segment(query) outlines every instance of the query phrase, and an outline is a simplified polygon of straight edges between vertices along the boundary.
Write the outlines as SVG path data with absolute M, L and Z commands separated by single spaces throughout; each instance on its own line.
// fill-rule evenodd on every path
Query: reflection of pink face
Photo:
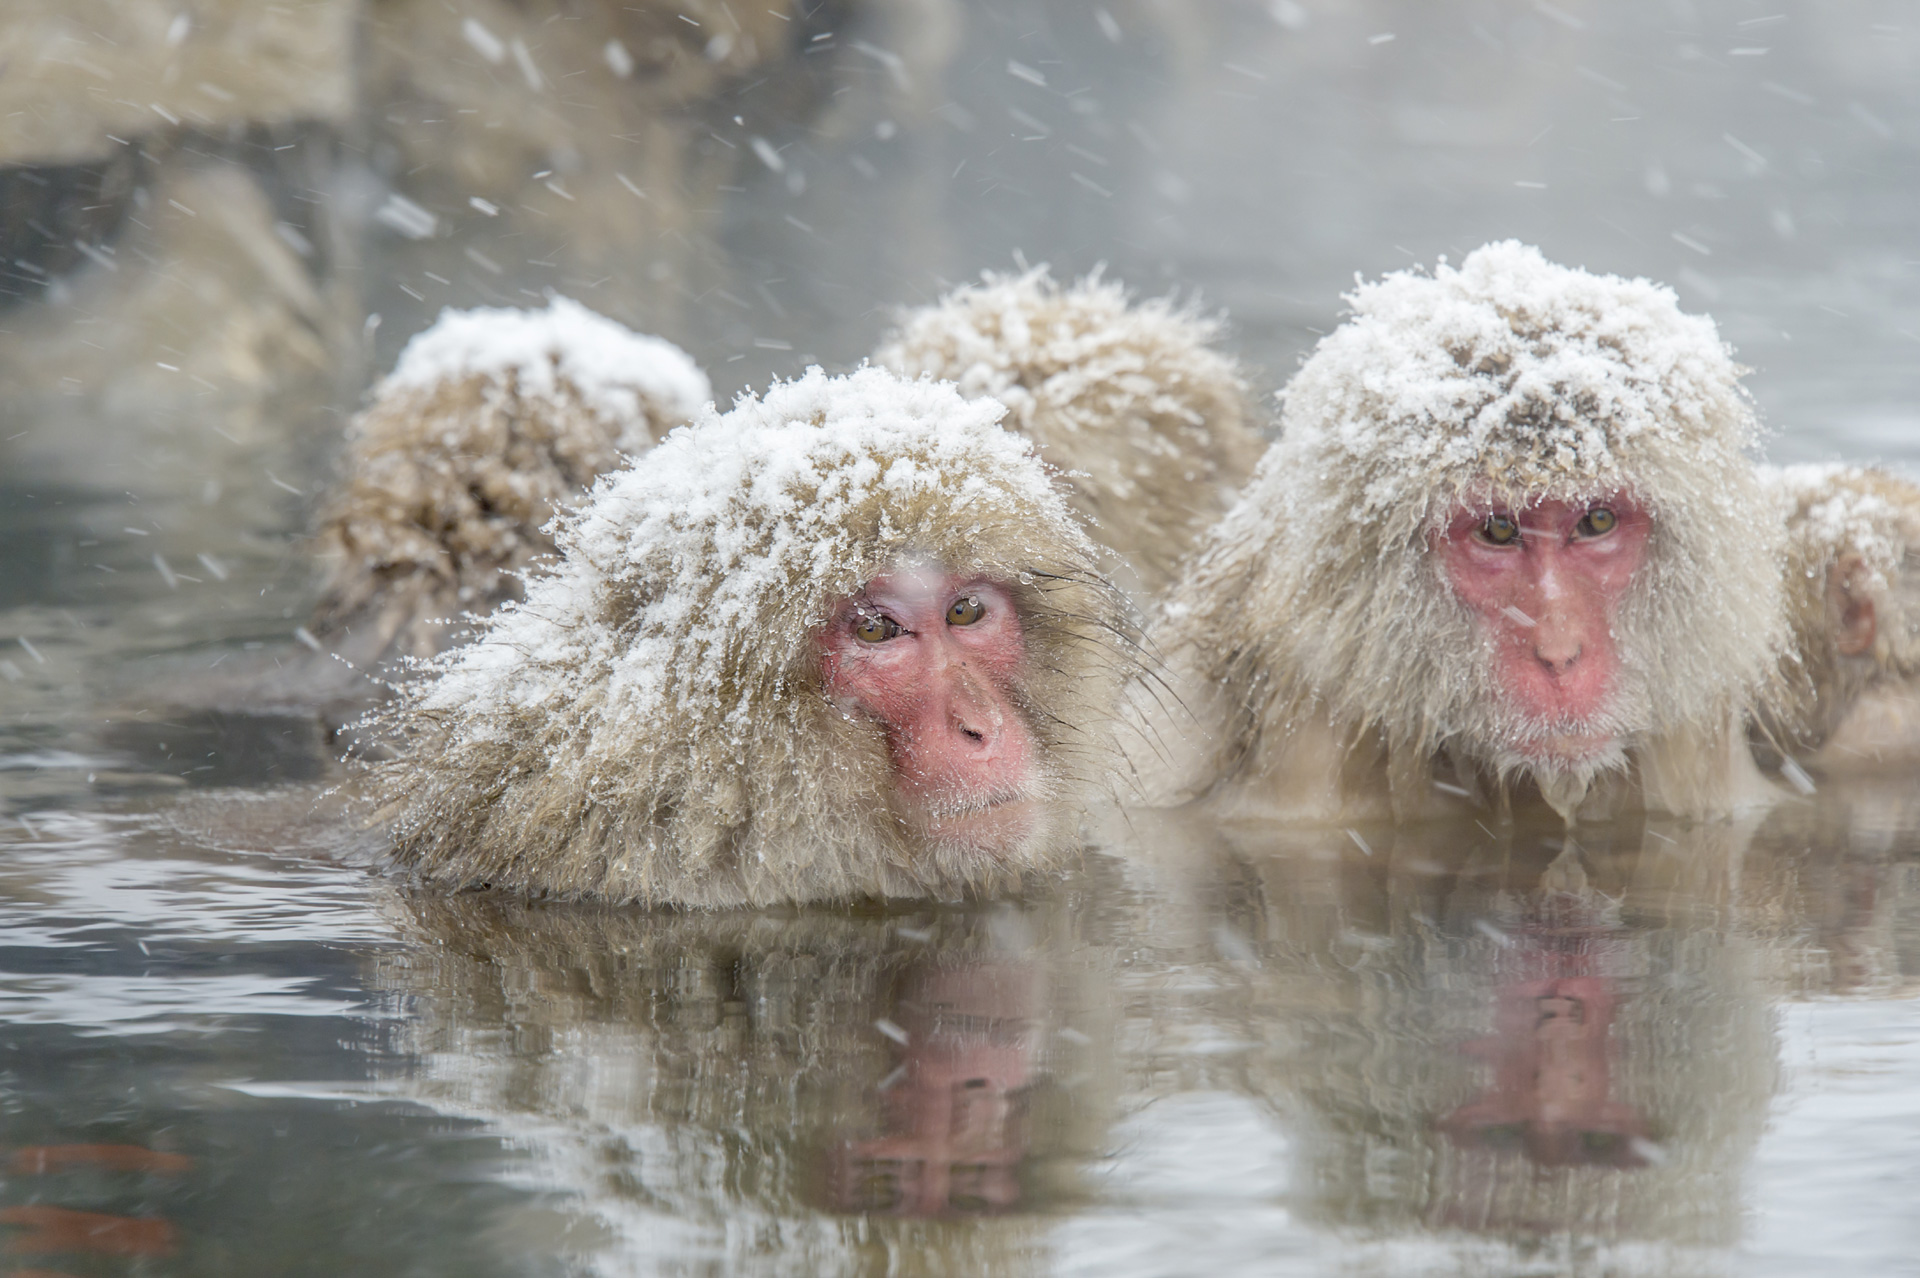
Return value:
M 925 567 L 879 576 L 837 609 L 821 638 L 823 673 L 829 695 L 853 712 L 877 720 L 885 730 L 902 810 L 911 827 L 929 838 L 995 855 L 1013 850 L 1034 828 L 1037 743 L 1011 692 L 1026 659 L 1023 629 L 1010 592 L 997 583 Z
M 1617 998 L 1611 979 L 1596 977 L 1564 977 L 1505 985 L 1497 989 L 1496 1037 L 1467 1046 L 1493 1066 L 1493 1083 L 1478 1096 L 1438 1122 L 1460 1144 L 1496 1150 L 1518 1150 L 1541 1165 L 1595 1164 L 1628 1167 L 1644 1166 L 1646 1124 L 1637 1107 L 1611 1099 L 1609 1032 Z
M 1034 1080 L 1035 1020 L 1041 987 L 1037 970 L 1024 965 L 988 962 L 961 968 L 925 971 L 913 978 L 899 1014 L 905 1036 L 898 1068 L 883 1085 L 888 1133 L 875 1139 L 842 1141 L 831 1153 L 826 1178 L 831 1202 L 840 1210 L 919 1217 L 980 1214 L 1014 1207 L 1022 1193 L 1018 1171 L 1027 1149 L 1026 1090 Z
M 1635 573 L 1645 561 L 1653 521 L 1627 494 L 1581 502 L 1543 500 L 1522 509 L 1461 510 L 1433 542 L 1445 576 L 1455 595 L 1473 611 L 1492 642 L 1495 682 L 1513 708 L 1539 730 L 1527 740 L 1498 743 L 1521 753 L 1578 760 L 1600 754 L 1614 742 L 1603 722 L 1621 673 L 1613 620 Z

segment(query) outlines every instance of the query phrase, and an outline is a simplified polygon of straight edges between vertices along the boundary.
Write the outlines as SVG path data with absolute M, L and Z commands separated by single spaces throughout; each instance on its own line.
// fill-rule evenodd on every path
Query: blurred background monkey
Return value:
M 1063 288 L 1040 266 L 1016 276 L 985 272 L 981 283 L 955 288 L 931 306 L 911 310 L 875 353 L 874 362 L 908 376 L 927 375 L 952 381 L 969 397 L 990 396 L 1009 406 L 1007 425 L 1033 441 L 1044 459 L 1061 471 L 1073 507 L 1091 521 L 1095 539 L 1120 555 L 1123 582 L 1141 596 L 1160 593 L 1200 534 L 1223 512 L 1261 454 L 1263 443 L 1243 375 L 1234 360 L 1213 348 L 1223 324 L 1164 297 L 1131 304 L 1122 286 L 1095 273 Z
M 1920 754 L 1920 562 L 1920 487 L 1882 470 L 1837 464 L 1766 468 L 1762 473 L 1779 498 L 1788 530 L 1786 589 L 1794 645 L 1778 688 L 1763 707 L 1755 737 L 1762 757 L 1838 772 L 1911 764 Z

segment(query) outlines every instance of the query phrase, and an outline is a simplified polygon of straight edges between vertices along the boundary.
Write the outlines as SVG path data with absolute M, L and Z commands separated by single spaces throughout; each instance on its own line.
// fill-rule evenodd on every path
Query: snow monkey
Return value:
M 349 432 L 343 483 L 323 507 L 319 546 L 333 562 L 310 629 L 322 644 L 364 667 L 391 656 L 426 656 L 447 646 L 463 613 L 483 613 L 520 594 L 520 572 L 554 547 L 540 527 L 566 502 L 581 495 L 595 477 L 695 415 L 711 395 L 707 379 L 682 350 L 660 339 L 638 335 L 570 300 L 556 297 L 545 310 L 483 309 L 443 312 L 434 325 L 414 337 Z
M 1830 771 L 1914 761 L 1920 754 L 1920 487 L 1879 470 L 1838 465 L 1805 465 L 1761 470 L 1784 510 L 1788 535 L 1786 589 L 1793 634 L 1793 657 L 1759 717 L 1758 741 L 1763 755 L 1777 754 Z
M 1128 639 L 1123 597 L 1096 572 L 1095 550 L 1027 442 L 997 426 L 1002 405 L 872 368 L 832 379 L 816 369 L 669 436 L 639 466 L 605 475 L 583 508 L 555 522 L 560 558 L 490 620 L 475 641 L 432 662 L 436 677 L 408 689 L 393 716 L 412 748 L 375 771 L 401 861 L 434 882 L 610 901 L 711 906 L 993 890 L 1055 864 L 1079 831 L 1076 801 L 1103 757 Z
M 1305 818 L 1414 817 L 1539 796 L 1566 819 L 1617 804 L 1690 815 L 1722 814 L 1771 796 L 1746 747 L 1744 719 L 1782 652 L 1781 524 L 1746 454 L 1757 429 L 1735 365 L 1709 317 L 1684 315 L 1665 287 L 1553 265 L 1530 247 L 1507 241 L 1480 248 L 1455 268 L 1391 274 L 1350 293 L 1351 318 L 1320 342 L 1283 393 L 1283 428 L 1238 503 L 1210 533 L 1152 629 L 1187 706 L 1211 735 L 1175 798 L 1215 789 Z
M 931 306 L 911 311 L 875 354 L 875 362 L 906 375 L 953 380 L 967 397 L 993 396 L 1010 408 L 1010 425 L 1035 442 L 1044 458 L 1065 473 L 1072 504 L 1092 521 L 1097 539 L 1123 558 L 1141 591 L 1158 594 L 1201 532 L 1219 517 L 1259 457 L 1263 442 L 1252 420 L 1246 384 L 1233 359 L 1211 348 L 1221 324 L 1162 297 L 1130 306 L 1122 286 L 1094 275 L 1062 289 L 1042 266 L 1017 276 L 984 273 L 982 284 L 959 287 Z

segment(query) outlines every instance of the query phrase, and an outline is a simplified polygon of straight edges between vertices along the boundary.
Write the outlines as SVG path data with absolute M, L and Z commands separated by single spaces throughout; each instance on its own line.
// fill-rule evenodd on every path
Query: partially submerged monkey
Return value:
M 1779 558 L 1783 529 L 1746 453 L 1757 431 L 1736 367 L 1709 318 L 1683 314 L 1667 288 L 1553 265 L 1532 248 L 1506 241 L 1476 250 L 1457 268 L 1392 274 L 1349 295 L 1353 316 L 1321 342 L 1284 392 L 1283 428 L 1239 502 L 1212 532 L 1152 629 L 1178 693 L 1206 735 L 1156 797 L 1172 801 L 1204 794 L 1310 819 L 1415 818 L 1539 795 L 1565 817 L 1615 804 L 1706 817 L 1765 802 L 1773 795 L 1746 748 L 1745 720 L 1785 646 Z M 1167 752 L 1182 753 L 1180 713 L 1150 712 L 1139 772 L 1162 773 Z
M 1246 384 L 1234 360 L 1212 348 L 1221 324 L 1162 297 L 1130 305 L 1123 287 L 1096 274 L 1063 288 L 1041 266 L 1016 276 L 985 273 L 981 284 L 958 287 L 933 305 L 910 311 L 875 353 L 874 362 L 903 374 L 951 380 L 970 398 L 990 396 L 1009 406 L 1008 426 L 1034 441 L 1044 459 L 1062 471 L 1072 505 L 1092 521 L 1095 538 L 1122 557 L 1145 593 L 1156 594 L 1170 582 L 1178 562 L 1227 506 L 1261 454 L 1264 443 L 1255 425 Z
M 1920 756 L 1920 487 L 1880 470 L 1840 465 L 1806 465 L 1762 469 L 1763 477 L 1779 499 L 1788 531 L 1786 587 L 1794 650 L 1773 695 L 1763 705 L 1756 736 L 1762 755 L 1833 771 L 1912 763 Z
M 413 340 L 349 429 L 343 481 L 323 506 L 317 543 L 330 562 L 325 591 L 309 626 L 319 645 L 365 669 L 389 658 L 430 656 L 452 642 L 463 614 L 482 614 L 521 594 L 521 575 L 535 558 L 553 551 L 542 525 L 602 474 L 694 416 L 711 396 L 708 381 L 683 351 L 662 339 L 636 334 L 568 299 L 556 297 L 545 310 L 449 310 Z
M 398 859 L 434 882 L 619 902 L 716 906 L 992 890 L 1056 864 L 1077 836 L 1080 801 L 1103 755 L 1113 697 L 1127 672 L 1123 600 L 1094 566 L 1095 551 L 1028 443 L 998 427 L 1001 405 L 872 368 L 834 379 L 815 370 L 668 437 L 641 466 L 605 476 L 585 506 L 556 524 L 561 558 L 491 618 L 476 641 L 433 662 L 437 678 L 408 688 L 392 717 L 408 745 L 373 776 L 391 813 Z

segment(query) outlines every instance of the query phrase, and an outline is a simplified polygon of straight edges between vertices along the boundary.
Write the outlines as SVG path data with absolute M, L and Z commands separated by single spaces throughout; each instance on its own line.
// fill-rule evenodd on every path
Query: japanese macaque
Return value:
M 1457 268 L 1392 274 L 1349 295 L 1353 316 L 1320 343 L 1284 392 L 1283 429 L 1238 503 L 1209 535 L 1150 632 L 1167 660 L 1180 707 L 1148 710 L 1142 775 L 1161 773 L 1187 713 L 1198 717 L 1205 742 L 1182 761 L 1167 799 L 1212 795 L 1301 819 L 1411 819 L 1541 798 L 1568 820 L 1632 807 L 1707 817 L 1766 802 L 1773 794 L 1747 750 L 1744 721 L 1786 640 L 1777 558 L 1784 531 L 1746 453 L 1757 429 L 1735 365 L 1709 318 L 1682 314 L 1667 288 L 1550 264 L 1533 248 L 1507 241 L 1478 249 Z M 1171 700 L 1144 686 L 1141 701 Z
M 1788 534 L 1786 587 L 1793 642 L 1792 656 L 1758 720 L 1760 753 L 1831 771 L 1913 763 L 1920 750 L 1920 569 L 1920 487 L 1882 471 L 1836 464 L 1766 468 L 1761 472 L 1784 508 Z
M 831 379 L 817 369 L 670 436 L 639 466 L 605 476 L 586 505 L 555 524 L 561 559 L 493 618 L 476 641 L 432 663 L 438 677 L 410 688 L 393 716 L 411 748 L 377 772 L 400 860 L 433 882 L 609 901 L 711 906 L 994 890 L 1057 864 L 1078 833 L 1078 799 L 1104 759 L 1116 690 L 1129 671 L 1124 600 L 1096 569 L 1094 549 L 1027 442 L 997 426 L 1003 406 L 873 368 Z
M 318 547 L 331 560 L 327 585 L 309 628 L 320 644 L 362 667 L 396 656 L 428 657 L 454 641 L 462 614 L 483 614 L 522 593 L 521 573 L 554 545 L 542 526 L 598 477 L 695 415 L 711 396 L 707 380 L 682 350 L 660 339 L 636 334 L 570 300 L 556 297 L 545 310 L 449 310 L 413 340 L 349 431 L 344 481 L 324 506 Z
M 1123 558 L 1140 590 L 1156 594 L 1171 580 L 1175 566 L 1225 508 L 1260 456 L 1263 441 L 1253 422 L 1246 384 L 1233 359 L 1211 348 L 1221 324 L 1161 297 L 1130 306 L 1122 286 L 1094 275 L 1063 289 L 1040 267 L 1015 277 L 986 273 L 982 284 L 958 288 L 933 305 L 910 312 L 874 355 L 875 362 L 908 376 L 929 375 L 954 382 L 967 397 L 990 396 L 1009 406 L 1009 426 L 1027 436 L 1064 476 L 1073 506 L 1093 522 L 1096 538 Z

